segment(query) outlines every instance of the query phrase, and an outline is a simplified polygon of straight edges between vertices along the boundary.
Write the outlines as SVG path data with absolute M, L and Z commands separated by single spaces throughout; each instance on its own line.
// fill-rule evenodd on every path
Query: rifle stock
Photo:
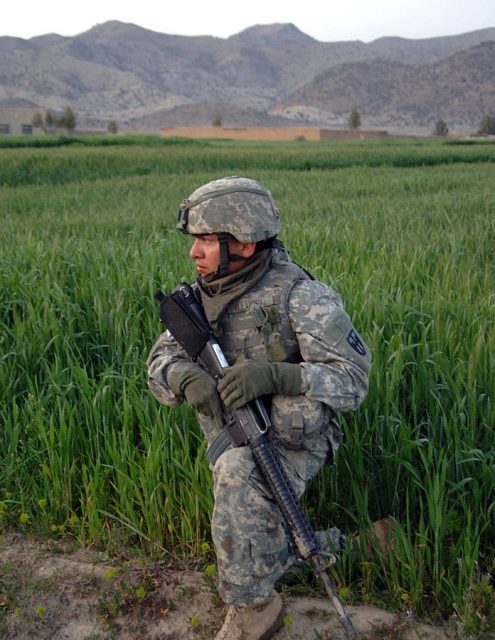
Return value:
M 226 407 L 224 412 L 225 422 L 224 428 L 234 447 L 249 446 L 258 467 L 266 481 L 286 522 L 289 533 L 300 557 L 313 563 L 316 572 L 321 578 L 326 591 L 333 603 L 348 637 L 353 638 L 358 634 L 338 597 L 335 587 L 327 574 L 323 555 L 327 556 L 327 563 L 331 564 L 335 563 L 335 557 L 328 552 L 321 550 L 318 540 L 302 508 L 289 478 L 279 459 L 278 452 L 266 435 L 271 425 L 263 404 L 256 399 L 235 410 Z M 183 283 L 167 297 L 159 290 L 155 296 L 160 302 L 160 319 L 166 326 L 173 337 L 193 361 L 199 360 L 216 380 L 222 379 L 225 370 L 229 365 L 218 342 L 214 337 L 203 310 L 191 286 Z

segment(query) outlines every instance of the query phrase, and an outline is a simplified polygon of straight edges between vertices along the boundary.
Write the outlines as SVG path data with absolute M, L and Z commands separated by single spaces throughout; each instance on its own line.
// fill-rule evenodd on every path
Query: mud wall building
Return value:
M 34 119 L 37 113 L 43 120 L 46 114 L 44 109 L 27 107 L 0 107 L 0 135 L 30 135 L 34 133 L 39 134 L 45 133 L 42 128 L 33 125 Z
M 379 138 L 388 136 L 388 132 L 380 130 L 339 130 L 321 129 L 313 127 L 220 127 L 207 126 L 203 127 L 169 127 L 160 129 L 162 137 L 217 138 L 244 140 L 278 141 L 287 140 L 341 140 Z

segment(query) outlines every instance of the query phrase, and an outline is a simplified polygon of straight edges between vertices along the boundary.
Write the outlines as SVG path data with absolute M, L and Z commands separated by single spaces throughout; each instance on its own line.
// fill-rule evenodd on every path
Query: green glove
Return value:
M 226 369 L 225 375 L 219 382 L 217 387 L 221 398 L 226 405 L 235 409 L 240 408 L 251 400 L 267 394 L 298 395 L 302 390 L 302 377 L 300 365 L 291 363 L 247 360 Z
M 201 414 L 213 419 L 218 426 L 223 426 L 223 414 L 222 407 L 215 380 L 196 363 L 186 362 L 174 363 L 167 373 L 167 384 L 176 396 L 183 396 L 189 405 Z

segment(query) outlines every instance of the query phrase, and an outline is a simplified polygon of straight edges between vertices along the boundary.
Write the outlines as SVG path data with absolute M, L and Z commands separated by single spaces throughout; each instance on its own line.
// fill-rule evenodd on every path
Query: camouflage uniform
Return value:
M 367 394 L 367 373 L 371 360 L 369 350 L 357 333 L 344 309 L 339 295 L 330 287 L 309 277 L 303 269 L 290 261 L 284 251 L 273 248 L 267 252 L 267 269 L 263 276 L 240 296 L 230 302 L 213 324 L 216 336 L 230 364 L 247 359 L 298 363 L 302 370 L 302 394 L 295 396 L 274 395 L 271 400 L 271 416 L 273 427 L 269 434 L 298 496 L 302 495 L 306 484 L 336 451 L 342 436 L 334 418 L 337 413 L 356 409 Z M 215 504 L 212 519 L 212 535 L 217 555 L 220 594 L 227 604 L 248 605 L 265 601 L 272 592 L 274 582 L 281 576 L 290 555 L 282 517 L 258 471 L 249 448 L 229 448 L 215 462 L 213 468 Z M 159 401 L 172 407 L 179 405 L 184 398 L 174 394 L 167 384 L 167 373 L 175 368 L 191 366 L 186 355 L 166 331 L 159 337 L 148 358 L 150 388 Z M 221 430 L 214 421 L 201 414 L 196 414 L 209 445 L 213 443 Z

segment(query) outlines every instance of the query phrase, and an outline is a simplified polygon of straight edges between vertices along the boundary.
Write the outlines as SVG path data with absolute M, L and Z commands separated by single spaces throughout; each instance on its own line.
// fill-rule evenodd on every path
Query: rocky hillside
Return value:
M 484 115 L 495 112 L 495 74 L 492 67 L 495 56 L 495 42 L 491 41 L 476 46 L 429 65 L 413 65 L 385 58 L 372 59 L 368 61 L 341 64 L 324 72 L 292 93 L 282 104 L 270 110 L 270 113 L 303 120 L 317 109 L 322 121 L 332 124 L 347 119 L 352 106 L 357 107 L 365 123 L 373 126 L 384 127 L 397 126 L 406 128 L 423 127 L 431 129 L 434 122 L 441 118 L 460 129 L 465 130 L 478 126 Z
M 105 23 L 72 38 L 50 34 L 26 40 L 12 37 L 0 37 L 0 105 L 33 104 L 58 111 L 69 104 L 77 114 L 79 126 L 103 126 L 110 120 L 118 121 L 121 129 L 155 130 L 175 124 L 208 125 L 217 116 L 228 126 L 308 123 L 324 126 L 344 126 L 352 106 L 358 108 L 364 126 L 428 128 L 441 116 L 451 128 L 476 129 L 482 116 L 495 111 L 495 76 L 492 63 L 495 49 L 495 28 L 454 36 L 417 40 L 382 38 L 367 44 L 359 41 L 330 43 L 318 42 L 290 24 L 254 26 L 226 39 L 207 36 L 191 37 L 162 34 L 133 25 L 113 21 Z

